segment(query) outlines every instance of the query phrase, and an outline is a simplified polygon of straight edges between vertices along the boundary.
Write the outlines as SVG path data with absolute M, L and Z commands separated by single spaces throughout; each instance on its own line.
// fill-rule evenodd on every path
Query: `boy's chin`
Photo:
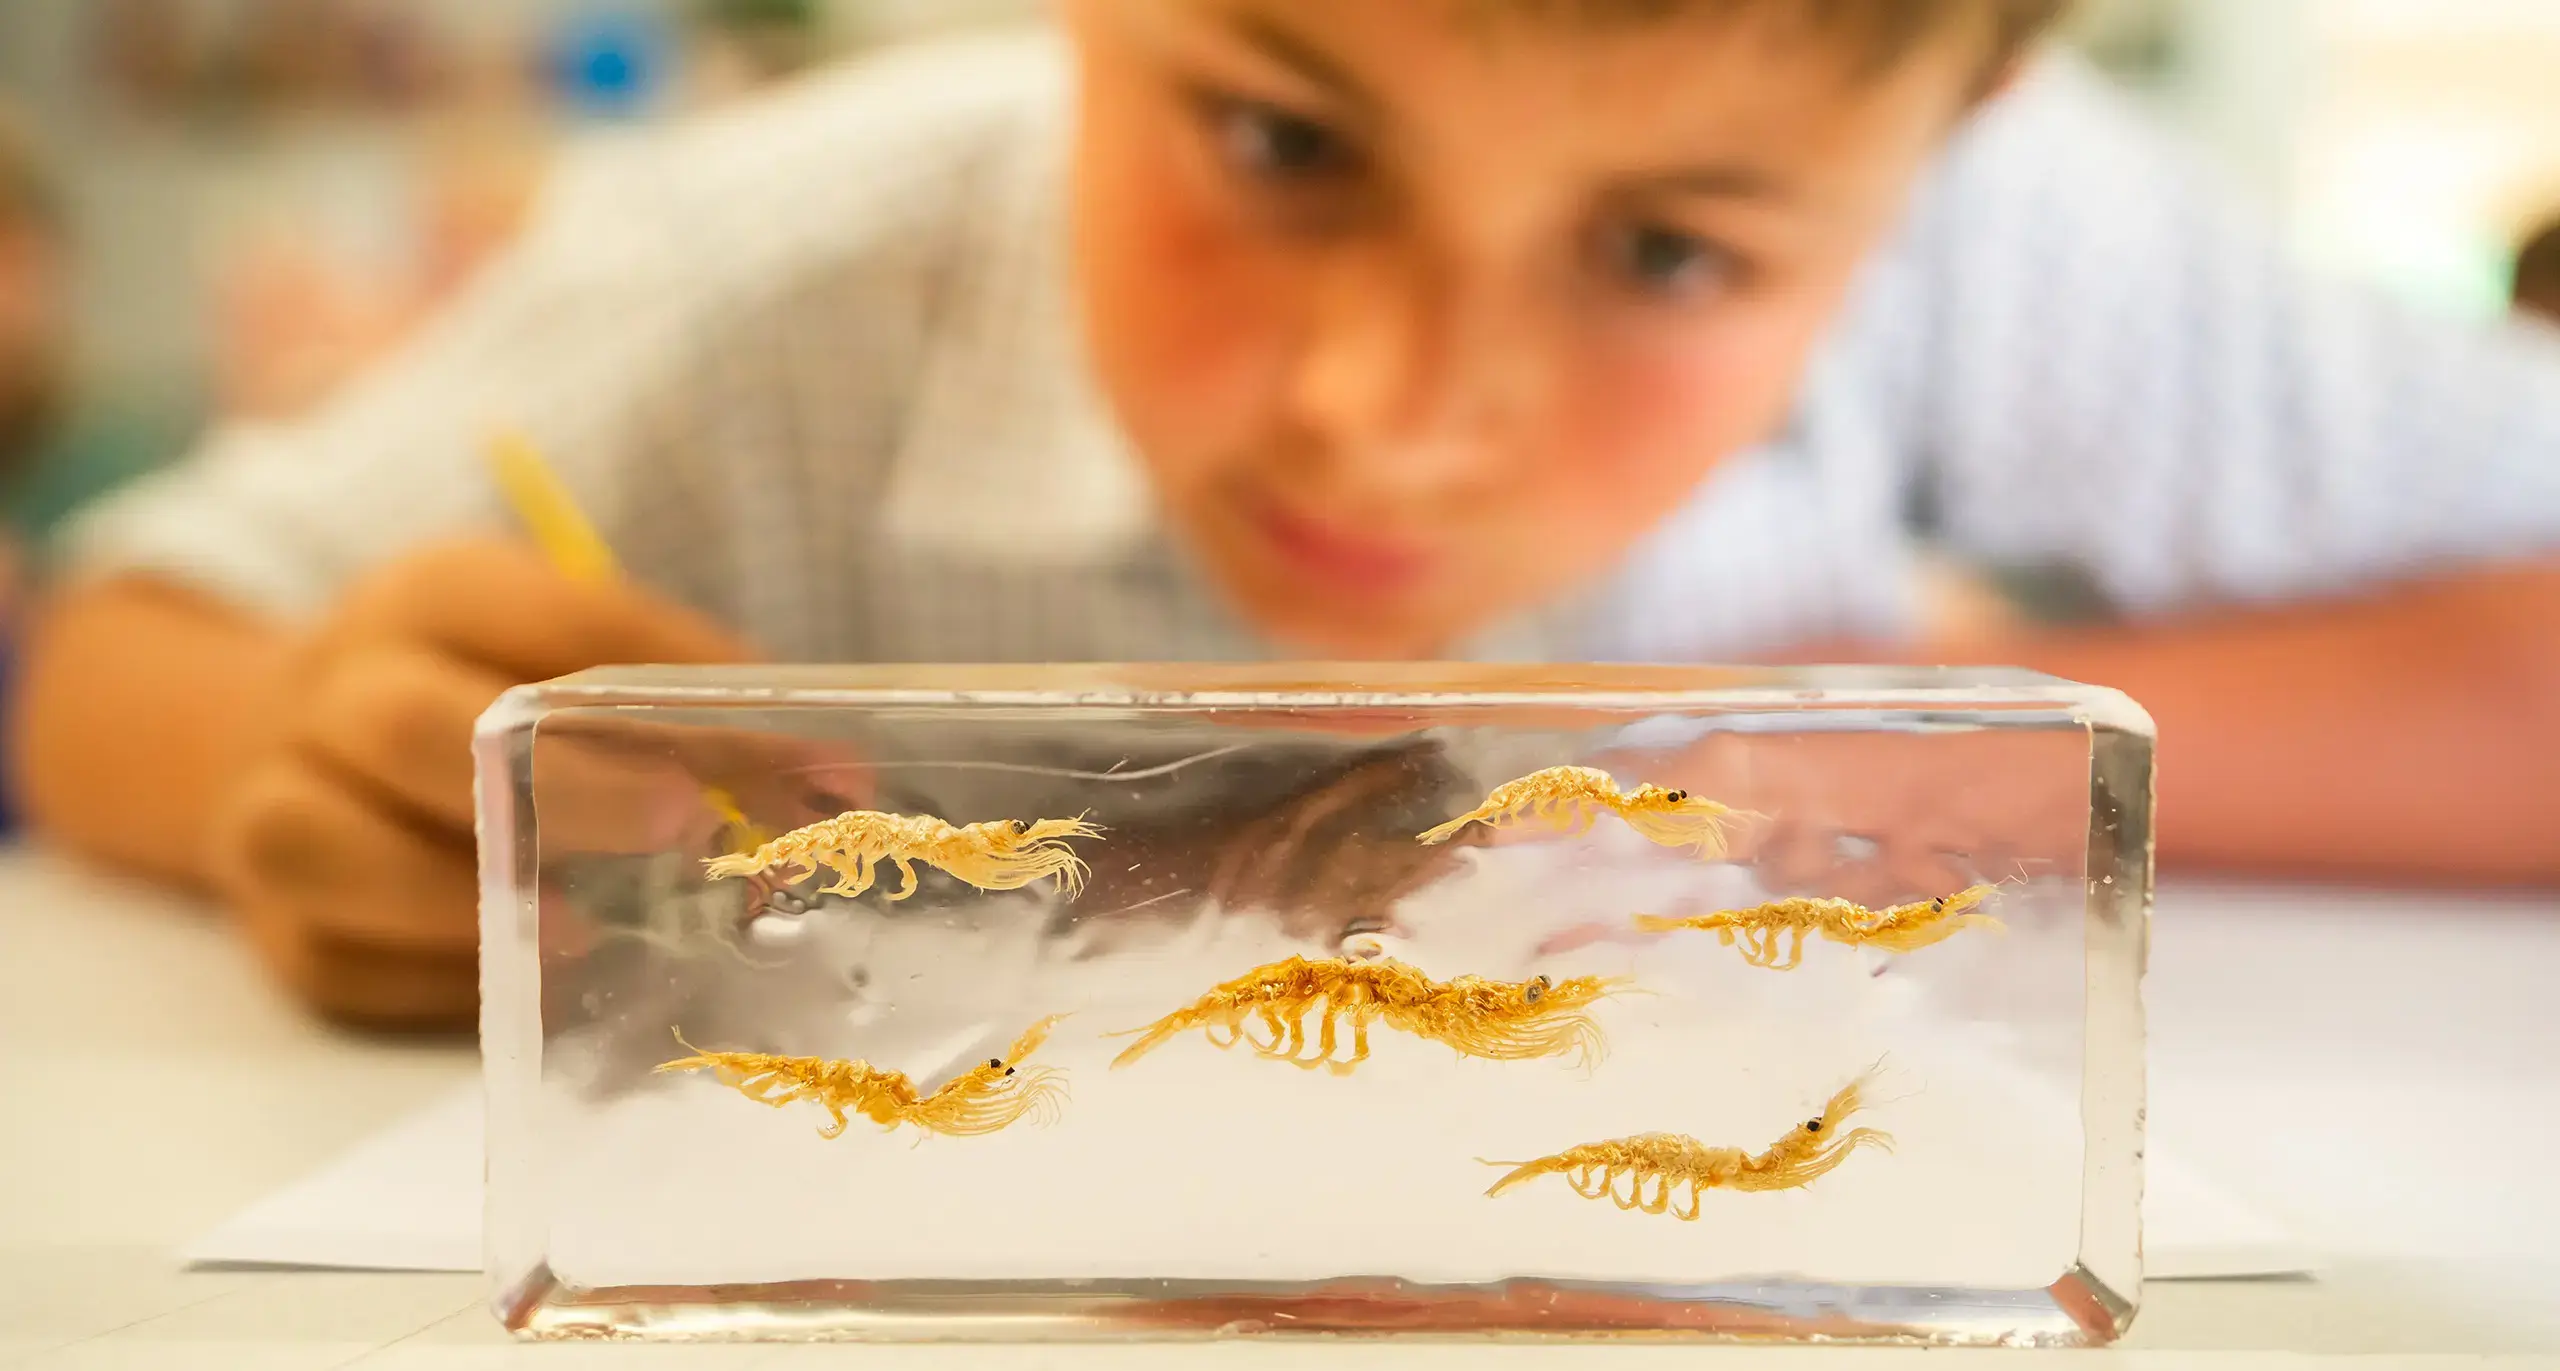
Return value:
M 1334 587 L 1279 564 L 1246 537 L 1211 541 L 1205 567 L 1232 611 L 1271 649 L 1299 660 L 1366 661 L 1432 660 L 1446 655 L 1475 628 L 1465 605 L 1448 603 L 1427 584 L 1403 593 Z
M 1358 661 L 1426 661 L 1443 655 L 1460 634 L 1443 628 L 1379 615 L 1374 606 L 1329 605 L 1314 598 L 1300 598 L 1288 602 L 1247 606 L 1248 615 L 1262 637 L 1279 650 L 1301 660 Z

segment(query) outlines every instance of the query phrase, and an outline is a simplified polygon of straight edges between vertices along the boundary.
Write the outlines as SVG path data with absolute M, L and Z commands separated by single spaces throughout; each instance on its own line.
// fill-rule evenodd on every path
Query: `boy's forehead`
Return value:
M 1411 35 L 1436 44 L 1507 50 L 1504 55 L 1559 55 L 1627 42 L 1710 44 L 1772 52 L 1855 79 L 1871 79 L 1933 48 L 1965 48 L 1973 27 L 1959 21 L 1970 13 L 1965 0 L 1950 5 L 1939 0 L 1394 0 L 1393 5 L 1361 0 L 1170 0 L 1176 4 L 1249 18 L 1269 14 L 1292 18 L 1317 37 L 1344 32 L 1350 21 L 1388 11 L 1408 21 Z
M 1677 27 L 1727 41 L 1743 40 L 1827 65 L 1855 81 L 1881 79 L 1906 62 L 1947 58 L 1969 65 L 1978 86 L 2066 8 L 2069 0 L 1446 0 L 1457 22 L 1480 33 L 1570 38 L 1574 34 L 1643 32 Z
M 1887 14 L 1943 10 L 1925 0 L 1887 0 L 1846 4 L 1808 0 L 1342 0 L 1121 0 L 1126 4 L 1218 22 L 1338 84 L 1381 87 L 1380 96 L 1460 65 L 1500 72 L 1504 78 L 1613 81 L 1649 67 L 1662 77 L 1645 87 L 1660 94 L 1699 88 L 1715 69 L 1738 66 L 1777 73 L 1832 102 L 1876 92 L 1912 66 L 1965 69 L 1978 59 L 1961 26 L 1892 20 Z

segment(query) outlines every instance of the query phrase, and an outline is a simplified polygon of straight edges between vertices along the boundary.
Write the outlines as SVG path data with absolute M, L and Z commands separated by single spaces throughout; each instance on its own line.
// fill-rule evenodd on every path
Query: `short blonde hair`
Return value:
M 2008 69 L 2065 16 L 2071 0 L 1482 0 L 1491 7 L 1590 23 L 1637 22 L 1694 13 L 1754 11 L 1796 20 L 1807 33 L 1842 44 L 1865 74 L 1887 71 L 1916 50 L 1960 27 L 1972 28 L 1982 49 L 1983 70 L 1988 78 Z

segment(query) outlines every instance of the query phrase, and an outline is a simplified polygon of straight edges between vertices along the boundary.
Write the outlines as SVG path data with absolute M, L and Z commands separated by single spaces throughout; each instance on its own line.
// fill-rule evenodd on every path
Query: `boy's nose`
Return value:
M 1328 475 L 1383 493 L 1409 493 L 1462 483 L 1487 460 L 1483 438 L 1526 393 L 1508 394 L 1494 364 L 1500 355 L 1486 307 L 1396 254 L 1376 253 L 1341 263 L 1321 278 L 1291 379 L 1290 402 L 1295 420 L 1320 441 L 1321 458 L 1337 468 Z

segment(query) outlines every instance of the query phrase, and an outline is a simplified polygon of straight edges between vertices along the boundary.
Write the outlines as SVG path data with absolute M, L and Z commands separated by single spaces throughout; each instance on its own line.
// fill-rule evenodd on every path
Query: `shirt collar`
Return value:
M 1146 478 L 1090 377 L 1070 271 L 1066 186 L 1067 100 L 1040 103 L 1044 118 L 1024 120 L 1024 136 L 992 152 L 972 214 L 958 224 L 930 344 L 919 365 L 903 440 L 882 496 L 889 535 L 915 551 L 987 565 L 1021 568 L 1109 565 L 1141 555 L 1162 533 Z

